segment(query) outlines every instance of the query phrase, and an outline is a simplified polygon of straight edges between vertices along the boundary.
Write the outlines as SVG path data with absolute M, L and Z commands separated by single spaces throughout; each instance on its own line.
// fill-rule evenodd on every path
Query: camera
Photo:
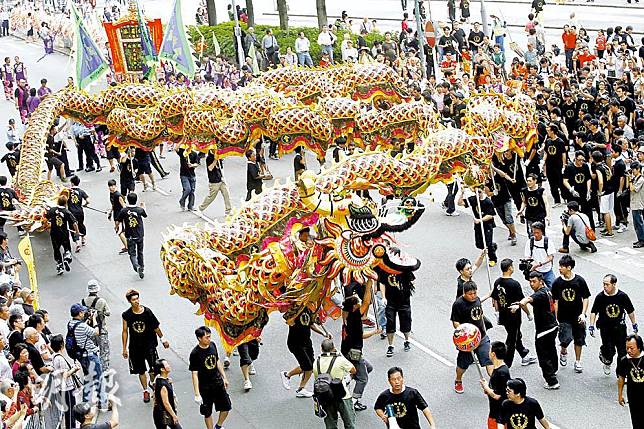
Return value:
M 532 270 L 531 268 L 533 262 L 533 258 L 521 258 L 518 265 L 519 269 L 524 275 L 525 279 L 527 280 L 529 279 L 529 275 Z
M 87 309 L 85 316 L 85 322 L 90 326 L 95 328 L 94 323 L 96 320 L 97 313 L 96 309 L 90 308 Z
M 566 210 L 564 210 L 560 216 L 562 223 L 567 224 L 570 217 L 570 213 Z

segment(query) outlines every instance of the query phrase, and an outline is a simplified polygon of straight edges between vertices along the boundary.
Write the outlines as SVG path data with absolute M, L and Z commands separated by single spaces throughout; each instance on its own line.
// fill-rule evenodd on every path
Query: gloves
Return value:
M 587 201 L 590 201 L 591 199 L 591 193 L 587 193 L 586 198 Z
M 194 401 L 199 405 L 202 405 L 203 403 L 202 397 L 198 395 L 194 397 Z
M 633 323 L 632 326 L 632 328 L 635 334 L 639 333 L 638 332 L 638 325 L 637 323 Z
M 576 190 L 572 189 L 570 191 L 571 195 L 575 198 L 579 198 L 580 196 L 578 192 Z
M 595 337 L 595 326 L 589 326 L 588 331 L 589 329 L 589 335 L 590 333 L 591 337 Z

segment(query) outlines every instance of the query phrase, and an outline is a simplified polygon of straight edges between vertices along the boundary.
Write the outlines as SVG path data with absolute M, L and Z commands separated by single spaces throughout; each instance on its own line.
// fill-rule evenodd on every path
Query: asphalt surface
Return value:
M 162 235 L 171 224 L 204 222 L 192 213 L 181 212 L 177 203 L 181 190 L 178 175 L 178 156 L 170 152 L 162 163 L 172 175 L 158 182 L 159 191 L 140 193 L 148 213 L 145 244 L 146 276 L 142 281 L 132 270 L 126 255 L 117 255 L 121 244 L 112 229 L 113 224 L 98 212 L 86 211 L 89 244 L 74 259 L 71 273 L 56 277 L 48 234 L 37 234 L 32 241 L 36 257 L 42 304 L 51 314 L 53 332 L 61 332 L 68 318 L 69 305 L 83 298 L 87 279 L 97 278 L 114 314 L 109 321 L 113 366 L 119 386 L 115 393 L 121 399 L 123 428 L 152 428 L 151 405 L 142 403 L 138 380 L 128 374 L 126 361 L 120 356 L 120 313 L 128 307 L 123 294 L 131 286 L 140 290 L 142 303 L 154 310 L 172 347 L 159 353 L 171 361 L 181 420 L 185 428 L 203 427 L 193 400 L 186 358 L 195 343 L 192 331 L 202 322 L 195 314 L 196 307 L 187 301 L 168 294 L 168 284 L 159 261 L 159 251 Z M 449 316 L 455 292 L 456 272 L 452 264 L 461 257 L 475 258 L 478 252 L 473 245 L 473 229 L 469 212 L 459 217 L 445 217 L 438 205 L 446 191 L 443 185 L 432 187 L 434 201 L 423 199 L 429 209 L 413 229 L 397 236 L 405 250 L 421 258 L 422 266 L 417 273 L 416 292 L 413 298 L 413 348 L 406 354 L 398 347 L 393 358 L 385 357 L 386 343 L 375 337 L 365 342 L 365 357 L 375 366 L 363 401 L 371 407 L 380 391 L 387 387 L 386 370 L 395 364 L 404 368 L 407 385 L 418 388 L 427 400 L 439 427 L 461 429 L 485 427 L 487 400 L 482 394 L 473 368 L 464 376 L 465 394 L 457 395 L 452 391 L 456 353 L 452 343 Z M 287 328 L 278 314 L 273 314 L 262 336 L 263 343 L 251 392 L 244 393 L 236 357 L 228 373 L 234 410 L 226 424 L 227 428 L 323 427 L 322 422 L 313 415 L 311 400 L 294 398 L 294 391 L 285 391 L 280 384 L 279 371 L 294 367 L 295 361 L 285 348 Z M 573 374 L 572 363 L 559 371 L 560 391 L 544 391 L 538 366 L 512 367 L 512 375 L 524 378 L 528 384 L 528 394 L 539 399 L 548 418 L 558 427 L 568 429 L 605 427 L 609 417 L 611 428 L 630 428 L 628 410 L 617 405 L 615 376 L 604 376 L 598 357 L 599 340 L 588 337 L 583 359 L 584 374 Z M 594 296 L 601 288 L 601 277 L 610 271 L 618 276 L 620 288 L 629 293 L 637 309 L 643 308 L 644 295 L 640 290 L 644 273 L 642 253 L 629 247 L 635 235 L 631 230 L 598 244 L 599 252 L 593 255 L 572 251 L 578 262 L 577 272 L 586 278 Z M 53 89 L 61 88 L 68 74 L 68 59 L 56 53 L 36 63 L 42 52 L 40 45 L 28 45 L 11 38 L 1 38 L 0 49 L 8 55 L 20 55 L 28 66 L 31 85 L 36 85 L 41 77 L 47 77 Z M 100 173 L 81 173 L 81 187 L 89 193 L 92 207 L 105 210 L 109 207 L 107 180 L 116 176 L 105 169 Z M 238 157 L 225 160 L 225 172 L 234 206 L 238 206 L 245 193 L 245 162 Z M 495 235 L 499 246 L 499 256 L 519 259 L 526 238 L 521 235 L 518 246 L 511 247 L 502 228 L 497 228 Z M 276 178 L 292 174 L 292 157 L 287 156 L 279 161 L 267 161 Z M 358 428 L 382 427 L 371 409 L 358 414 Z M 205 213 L 210 219 L 222 219 L 224 203 L 218 198 Z M 204 166 L 198 170 L 197 202 L 201 201 L 207 190 Z M 3 122 L 18 115 L 10 102 L 0 101 L 0 112 Z M 482 268 L 474 275 L 482 294 L 488 290 L 487 273 Z M 528 347 L 532 349 L 534 333 L 532 323 L 524 322 L 524 335 Z M 505 339 L 505 333 L 501 326 L 490 330 L 492 340 Z M 339 323 L 329 323 L 329 330 L 339 339 Z M 12 247 L 18 242 L 16 232 L 8 227 Z M 496 266 L 489 273 L 493 280 L 501 274 Z M 494 320 L 491 306 L 486 302 L 485 312 Z M 557 234 L 554 227 L 549 233 L 558 246 Z M 318 349 L 321 338 L 314 335 L 314 348 Z M 308 166 L 316 166 L 316 161 L 308 154 Z M 75 150 L 70 155 L 72 166 L 76 165 Z

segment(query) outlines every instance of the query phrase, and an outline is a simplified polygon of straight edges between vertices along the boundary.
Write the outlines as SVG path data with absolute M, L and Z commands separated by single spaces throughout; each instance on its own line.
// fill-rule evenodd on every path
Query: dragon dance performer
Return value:
M 5 57 L 3 66 L 1 71 L 3 84 L 5 93 L 6 100 L 14 100 L 13 88 L 14 78 L 13 69 L 11 65 L 11 61 L 10 57 Z
M 70 237 L 69 236 L 71 230 L 76 234 L 80 235 L 77 221 L 70 211 L 67 209 L 68 197 L 64 195 L 58 196 L 57 206 L 49 209 L 45 215 L 51 226 L 50 236 L 54 253 L 54 259 L 57 264 L 57 274 L 61 275 L 66 271 L 70 271 L 70 264 L 72 260 Z M 63 247 L 63 253 L 59 250 Z

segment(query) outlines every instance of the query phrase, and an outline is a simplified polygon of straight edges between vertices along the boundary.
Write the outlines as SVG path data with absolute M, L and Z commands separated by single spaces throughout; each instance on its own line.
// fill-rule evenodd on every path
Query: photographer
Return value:
M 581 249 L 590 251 L 592 253 L 597 252 L 597 249 L 593 242 L 588 236 L 586 232 L 590 222 L 587 215 L 579 212 L 579 205 L 577 201 L 572 201 L 567 204 L 567 210 L 562 213 L 561 218 L 563 226 L 563 234 L 564 232 L 562 246 L 559 250 L 560 253 L 569 253 L 569 243 L 571 237 L 579 245 Z
M 0 265 L 3 275 L 7 277 L 6 279 L 2 279 L 2 283 L 8 283 L 12 286 L 20 287 L 21 285 L 20 281 L 18 277 L 18 273 L 21 267 L 21 262 L 12 256 L 9 249 L 7 234 L 4 232 L 0 232 Z
M 106 319 L 111 313 L 110 309 L 105 299 L 97 295 L 100 290 L 100 286 L 97 280 L 92 279 L 87 282 L 87 288 L 88 296 L 81 300 L 81 304 L 88 308 L 88 324 L 92 327 L 99 328 L 99 334 L 95 338 L 97 344 L 99 348 L 102 367 L 104 371 L 108 370 L 110 366 L 110 347 Z M 92 324 L 94 319 L 97 324 Z
M 92 328 L 86 321 L 88 308 L 79 303 L 71 305 L 70 314 L 72 318 L 67 325 L 67 337 L 73 336 L 76 345 L 75 350 L 70 350 L 79 354 L 70 353 L 70 357 L 74 359 L 78 359 L 82 365 L 85 376 L 85 385 L 83 391 L 83 400 L 88 402 L 91 397 L 94 389 L 96 389 L 99 403 L 101 410 L 107 410 L 107 400 L 105 392 L 105 388 L 102 365 L 99 356 L 99 349 L 92 339 L 99 335 L 99 327 Z M 96 321 L 94 317 L 90 322 L 94 326 L 96 326 Z
M 545 236 L 545 225 L 540 222 L 535 222 L 532 226 L 533 236 L 526 242 L 524 254 L 525 257 L 531 259 L 530 271 L 536 271 L 542 274 L 544 282 L 549 290 L 555 278 L 554 274 L 552 270 L 553 265 L 554 253 L 550 250 L 548 237 Z M 526 271 L 520 263 L 520 269 Z

